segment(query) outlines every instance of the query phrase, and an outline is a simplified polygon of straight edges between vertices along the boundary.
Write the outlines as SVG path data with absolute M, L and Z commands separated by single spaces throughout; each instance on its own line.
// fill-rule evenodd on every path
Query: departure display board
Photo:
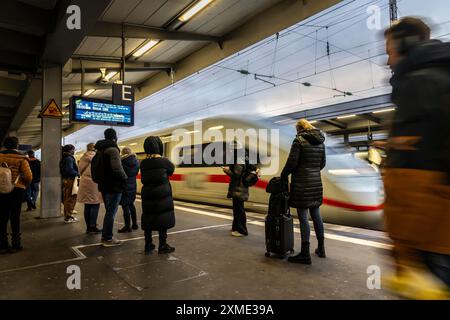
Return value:
M 112 101 L 83 97 L 71 97 L 70 118 L 71 122 L 77 122 L 91 124 L 127 126 L 134 126 L 134 106 L 116 105 L 111 102 Z

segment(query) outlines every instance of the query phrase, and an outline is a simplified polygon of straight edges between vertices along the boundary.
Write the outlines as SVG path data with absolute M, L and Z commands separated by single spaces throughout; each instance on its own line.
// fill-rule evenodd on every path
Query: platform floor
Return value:
M 293 264 L 275 257 L 265 258 L 264 233 L 264 215 L 250 212 L 248 226 L 250 236 L 243 238 L 230 237 L 231 209 L 176 201 L 176 227 L 170 230 L 168 240 L 177 250 L 171 255 L 159 255 L 155 252 L 148 256 L 143 254 L 144 241 L 142 230 L 115 236 L 126 241 L 121 247 L 105 248 L 99 245 L 101 235 L 86 235 L 81 205 L 77 205 L 79 223 L 64 224 L 62 218 L 44 220 L 36 219 L 37 213 L 23 212 L 22 226 L 24 251 L 14 254 L 0 255 L 0 299 L 224 299 L 396 299 L 384 290 L 371 290 L 367 288 L 367 266 L 378 265 L 383 272 L 389 272 L 388 240 L 382 232 L 326 224 L 326 240 L 327 258 L 323 259 L 313 256 L 313 264 L 309 266 Z M 69 275 L 66 268 L 71 265 L 78 265 L 81 270 L 81 290 L 69 290 L 66 285 Z M 115 230 L 123 225 L 122 212 L 119 208 Z M 296 251 L 300 243 L 298 225 L 296 223 Z M 312 232 L 312 252 L 317 244 Z M 102 206 L 99 221 L 101 227 L 104 210 Z M 140 217 L 140 200 L 136 203 Z

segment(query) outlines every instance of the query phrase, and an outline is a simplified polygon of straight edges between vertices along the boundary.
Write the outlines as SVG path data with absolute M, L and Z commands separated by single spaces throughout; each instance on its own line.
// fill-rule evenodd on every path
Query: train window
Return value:
M 180 162 L 179 167 L 218 167 L 232 164 L 239 155 L 237 150 L 227 148 L 227 144 L 224 142 L 212 142 L 210 143 L 205 143 L 201 145 L 195 145 L 182 147 L 178 149 Z M 248 159 L 253 160 L 252 163 L 256 158 L 257 164 L 261 163 L 259 154 L 255 151 L 247 148 L 245 153 Z M 202 163 L 196 163 L 196 154 L 199 160 L 200 158 Z M 232 154 L 228 154 L 231 150 Z M 197 154 L 201 151 L 201 155 Z

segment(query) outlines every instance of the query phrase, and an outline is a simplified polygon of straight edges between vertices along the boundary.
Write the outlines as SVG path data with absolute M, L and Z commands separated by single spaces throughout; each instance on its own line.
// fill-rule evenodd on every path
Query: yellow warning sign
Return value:
M 39 115 L 39 117 L 54 118 L 63 118 L 63 115 L 61 110 L 54 99 L 51 99 L 47 104 L 42 110 Z

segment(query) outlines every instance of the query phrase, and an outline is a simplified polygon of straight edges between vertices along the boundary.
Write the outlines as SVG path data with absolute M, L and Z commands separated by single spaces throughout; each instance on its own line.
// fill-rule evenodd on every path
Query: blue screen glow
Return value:
M 116 105 L 102 102 L 98 102 L 80 99 L 76 99 L 74 106 L 74 121 L 105 123 L 132 125 L 132 116 L 133 108 L 130 106 Z

